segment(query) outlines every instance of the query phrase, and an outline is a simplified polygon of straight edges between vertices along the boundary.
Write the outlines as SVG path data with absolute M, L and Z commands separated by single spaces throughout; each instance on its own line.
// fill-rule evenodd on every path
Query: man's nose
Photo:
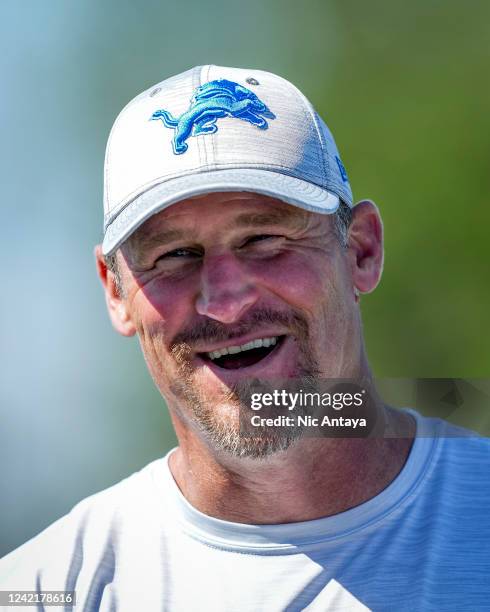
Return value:
M 200 314 L 224 323 L 232 323 L 238 321 L 253 304 L 258 300 L 259 294 L 257 287 L 243 265 L 232 253 L 217 255 L 213 257 L 205 257 L 201 269 L 201 291 L 196 301 L 196 310 Z

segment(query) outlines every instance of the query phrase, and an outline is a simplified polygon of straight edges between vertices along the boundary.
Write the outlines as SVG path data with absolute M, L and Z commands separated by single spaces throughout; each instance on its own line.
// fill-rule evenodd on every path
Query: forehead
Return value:
M 302 229 L 308 227 L 314 217 L 325 217 L 288 204 L 278 199 L 255 193 L 237 192 L 213 193 L 184 200 L 153 216 L 134 232 L 127 242 L 130 248 L 141 248 L 152 245 L 155 241 L 159 242 L 182 238 L 197 238 L 208 232 L 216 234 L 251 226 L 283 225 L 291 228 Z

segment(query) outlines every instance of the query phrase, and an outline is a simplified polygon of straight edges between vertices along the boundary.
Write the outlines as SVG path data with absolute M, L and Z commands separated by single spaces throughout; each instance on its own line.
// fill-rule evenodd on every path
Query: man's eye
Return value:
M 178 248 L 160 255 L 156 260 L 162 260 L 176 258 L 187 258 L 198 257 L 201 255 L 198 252 L 190 249 L 182 248 Z
M 267 241 L 267 240 L 278 239 L 282 237 L 277 235 L 276 235 L 260 234 L 262 235 L 258 235 L 247 238 L 243 246 L 246 246 L 250 244 Z

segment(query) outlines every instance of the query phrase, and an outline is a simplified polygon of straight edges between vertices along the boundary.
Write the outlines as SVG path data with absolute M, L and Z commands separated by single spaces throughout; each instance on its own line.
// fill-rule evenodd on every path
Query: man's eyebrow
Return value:
M 173 241 L 180 240 L 184 238 L 189 238 L 189 233 L 178 229 L 168 229 L 157 233 L 134 237 L 134 244 L 138 250 L 146 251 L 166 244 Z
M 283 210 L 259 212 L 244 213 L 235 218 L 230 225 L 232 227 L 256 227 L 278 225 L 294 228 L 303 227 L 306 221 L 306 216 L 303 210 L 298 209 L 294 210 L 282 209 Z

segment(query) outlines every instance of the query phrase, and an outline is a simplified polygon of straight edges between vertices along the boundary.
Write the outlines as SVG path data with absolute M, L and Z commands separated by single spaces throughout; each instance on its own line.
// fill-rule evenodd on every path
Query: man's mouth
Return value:
M 235 345 L 229 346 L 212 351 L 199 353 L 199 356 L 205 361 L 211 362 L 218 367 L 229 370 L 248 367 L 256 364 L 280 347 L 285 337 L 283 334 L 282 336 L 271 336 L 252 340 L 242 345 Z

